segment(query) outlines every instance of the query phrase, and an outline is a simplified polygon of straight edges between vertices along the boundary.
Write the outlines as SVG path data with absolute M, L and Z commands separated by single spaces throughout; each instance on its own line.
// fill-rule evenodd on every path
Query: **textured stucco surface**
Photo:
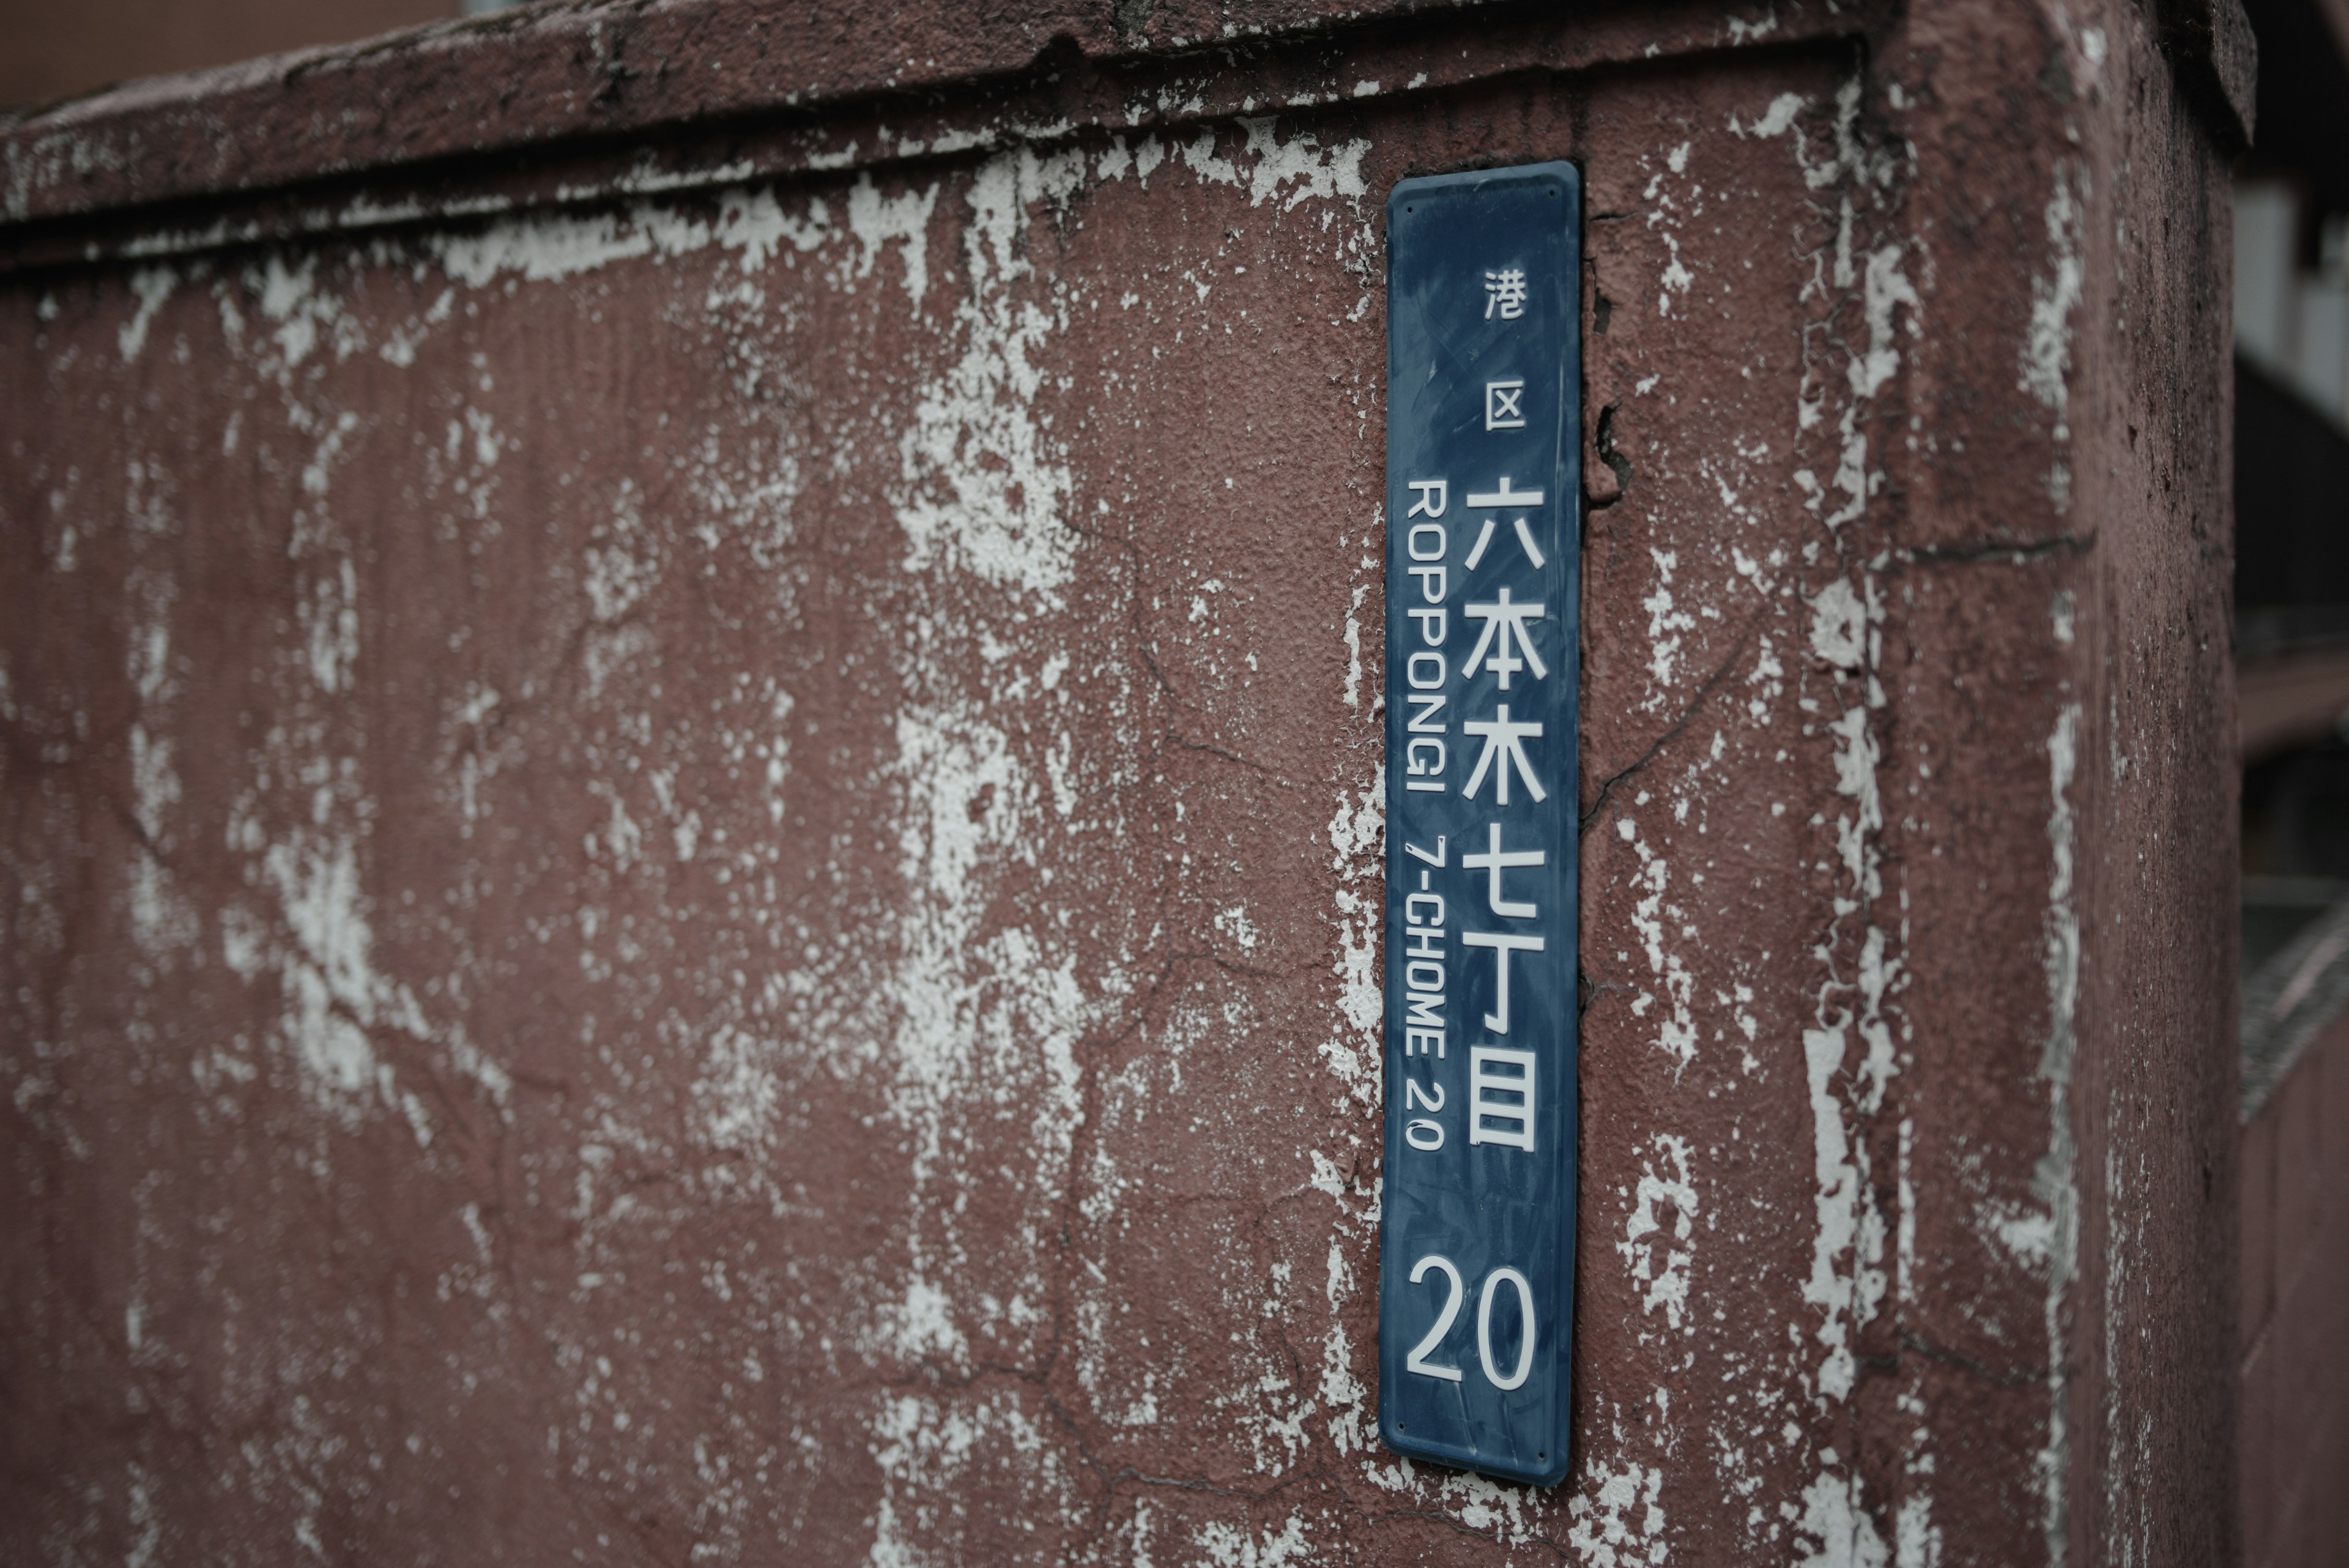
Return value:
M 2294 1020 L 2295 993 L 2323 989 L 2327 929 L 2294 944 L 2247 982 L 2242 1028 L 2247 1042 L 2284 1044 L 2273 1032 L 2289 1021 L 2300 1037 L 2287 1054 L 2262 1063 L 2274 1071 L 2246 1085 L 2240 1161 L 2240 1233 L 2239 1460 L 2244 1563 L 2255 1568 L 2326 1562 L 2349 1525 L 2349 1500 L 2337 1482 L 2349 1462 L 2349 1361 L 2335 1352 L 2349 1324 L 2349 1023 L 2332 997 Z
M 1551 26 L 1574 68 L 1359 81 L 1277 112 L 1247 85 L 1289 67 L 1277 47 L 1166 66 L 1212 114 L 1160 95 L 1152 125 L 1010 130 L 749 181 L 230 246 L 175 211 L 144 259 L 25 268 L 0 279 L 0 880 L 5 883 L 5 1549 L 12 1559 L 938 1562 L 2210 1563 L 2231 1552 L 2231 710 L 2226 705 L 2225 172 L 2132 10 L 1980 4 L 1842 20 L 1743 12 L 1651 36 L 1630 11 Z M 1406 173 L 1567 156 L 1588 181 L 1583 1158 L 1574 1476 L 1546 1494 L 1402 1463 L 1371 1422 L 1380 1096 L 1381 199 Z M 1475 14 L 1330 45 L 1311 68 L 1344 84 L 1350 48 L 1467 57 Z

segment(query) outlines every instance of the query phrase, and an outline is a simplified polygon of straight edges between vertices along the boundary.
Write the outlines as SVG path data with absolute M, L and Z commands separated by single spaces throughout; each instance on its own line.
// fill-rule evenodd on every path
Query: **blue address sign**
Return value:
M 1578 1122 L 1577 783 L 1579 604 L 1579 174 L 1564 162 L 1402 181 L 1388 201 L 1387 824 L 1385 1117 L 1380 1344 L 1381 1437 L 1396 1452 L 1528 1483 L 1554 1485 L 1568 1472 Z

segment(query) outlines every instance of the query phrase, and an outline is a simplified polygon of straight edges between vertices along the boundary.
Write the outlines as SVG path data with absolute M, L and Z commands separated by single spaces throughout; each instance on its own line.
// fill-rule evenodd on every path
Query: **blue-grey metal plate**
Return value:
M 1522 1481 L 1553 1485 L 1568 1471 L 1578 1121 L 1577 914 L 1580 186 L 1572 165 L 1551 163 L 1402 182 L 1388 202 L 1388 286 L 1386 1105 L 1380 1339 L 1381 1437 L 1397 1452 Z

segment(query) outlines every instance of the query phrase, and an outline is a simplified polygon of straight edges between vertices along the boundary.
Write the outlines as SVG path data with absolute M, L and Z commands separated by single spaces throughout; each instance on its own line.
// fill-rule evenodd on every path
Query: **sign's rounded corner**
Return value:
M 1571 160 L 1558 159 L 1532 166 L 1526 172 L 1537 181 L 1556 182 L 1568 194 L 1578 199 L 1581 192 L 1583 176 L 1580 166 Z
M 1568 1478 L 1571 1470 L 1570 1453 L 1562 1451 L 1549 1468 L 1529 1473 L 1520 1479 L 1521 1484 L 1545 1490 L 1553 1489 L 1562 1484 Z
M 1385 214 L 1389 230 L 1392 229 L 1398 211 L 1406 209 L 1414 199 L 1430 191 L 1441 189 L 1443 182 L 1455 176 L 1439 175 L 1411 175 L 1397 181 L 1390 190 L 1385 203 Z

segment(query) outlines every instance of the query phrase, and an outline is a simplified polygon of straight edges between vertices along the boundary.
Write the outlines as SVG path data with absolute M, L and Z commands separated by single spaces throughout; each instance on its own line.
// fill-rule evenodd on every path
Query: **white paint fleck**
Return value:
M 1678 554 L 1651 545 L 1648 549 L 1658 575 L 1655 588 L 1640 603 L 1649 613 L 1649 672 L 1653 685 L 1642 707 L 1651 711 L 1661 706 L 1671 695 L 1682 646 L 1681 633 L 1696 628 L 1695 617 L 1676 607 L 1671 587 L 1679 559 Z
M 1618 1468 L 1586 1458 L 1584 1484 L 1568 1502 L 1571 1525 L 1568 1539 L 1587 1568 L 1631 1568 L 1635 1564 L 1661 1564 L 1669 1550 L 1663 1539 L 1665 1521 L 1660 1500 L 1663 1476 L 1661 1469 L 1631 1462 Z
M 1333 894 L 1338 950 L 1333 966 L 1339 983 L 1338 1011 L 1345 1028 L 1319 1046 L 1319 1054 L 1358 1103 L 1373 1109 L 1382 1102 L 1384 996 L 1377 967 L 1380 928 L 1385 908 L 1383 895 L 1367 885 L 1379 872 L 1384 843 L 1383 790 L 1376 786 L 1360 789 L 1353 803 L 1341 792 L 1328 831 L 1333 849 L 1332 869 L 1360 888 L 1341 884 Z
M 349 556 L 339 559 L 336 569 L 313 580 L 308 595 L 297 604 L 297 616 L 305 632 L 310 674 L 320 691 L 330 695 L 347 690 L 359 651 L 359 621 L 356 572 Z
M 440 1046 L 452 1067 L 479 1084 L 502 1106 L 511 1089 L 507 1075 L 453 1028 L 437 1030 L 428 1022 L 411 989 L 380 973 L 374 965 L 374 937 L 360 881 L 357 846 L 350 837 L 298 832 L 265 847 L 260 868 L 278 896 L 281 942 L 246 918 L 224 930 L 224 957 L 248 979 L 274 957 L 285 1001 L 280 1028 L 316 1103 L 352 1126 L 367 1105 L 378 1101 L 405 1116 L 419 1145 L 431 1142 L 431 1124 L 421 1097 L 400 1085 L 391 1067 L 378 1056 L 370 1033 L 378 1028 L 396 1030 L 420 1044 Z
M 1785 92 L 1776 96 L 1761 117 L 1747 124 L 1741 124 L 1733 112 L 1727 126 L 1735 136 L 1764 139 L 1778 136 L 1793 127 L 1795 118 L 1807 105 L 1809 100 L 1802 94 Z
M 814 249 L 833 234 L 824 202 L 811 200 L 802 212 L 784 209 L 771 192 L 736 190 L 721 194 L 715 217 L 702 217 L 648 201 L 603 213 L 535 213 L 497 218 L 473 234 L 434 233 L 421 242 L 452 280 L 479 289 L 509 274 L 526 282 L 559 281 L 626 260 L 675 257 L 712 245 L 740 252 L 745 274 L 759 270 L 786 244 L 802 254 Z
M 2049 1147 L 2034 1170 L 2032 1194 L 2044 1206 L 2046 1232 L 2044 1320 L 2048 1399 L 2046 1438 L 2036 1461 L 2044 1502 L 2044 1534 L 2050 1564 L 2062 1564 L 2068 1550 L 2068 1384 L 2064 1306 L 2075 1269 L 2078 1204 L 2069 1096 L 2075 1045 L 2081 936 L 2074 898 L 2074 815 L 2068 794 L 2077 772 L 2079 705 L 2062 708 L 2047 742 L 2052 801 L 2048 830 L 2052 865 L 2044 938 L 2050 1020 L 2038 1069 L 2049 1096 Z
M 854 275 L 860 278 L 870 275 L 885 244 L 895 242 L 900 246 L 904 282 L 916 318 L 926 286 L 927 232 L 934 212 L 938 188 L 935 182 L 917 194 L 910 190 L 894 196 L 882 194 L 867 173 L 861 176 L 848 196 L 846 217 L 848 230 L 862 249 Z
M 1309 135 L 1299 135 L 1284 143 L 1278 140 L 1272 119 L 1243 119 L 1245 167 L 1215 152 L 1218 132 L 1209 128 L 1178 145 L 1175 153 L 1200 179 L 1241 187 L 1248 192 L 1251 206 L 1262 205 L 1293 185 L 1281 207 L 1290 211 L 1307 200 L 1359 199 L 1368 192 L 1361 166 L 1371 147 L 1369 141 L 1358 138 L 1327 150 Z
M 1640 865 L 1629 881 L 1640 894 L 1632 909 L 1632 925 L 1665 1003 L 1657 1015 L 1655 1046 L 1674 1059 L 1676 1072 L 1685 1069 L 1696 1054 L 1698 1036 L 1693 1010 L 1694 979 L 1678 952 L 1668 949 L 1665 939 L 1667 917 L 1685 939 L 1696 936 L 1685 909 L 1667 901 L 1671 872 L 1671 861 L 1639 836 L 1636 822 L 1627 815 L 1616 823 L 1619 837 L 1630 846 Z M 1642 992 L 1630 1003 L 1633 1017 L 1644 1020 L 1658 997 Z
M 1277 1568 L 1310 1560 L 1302 1510 L 1294 1511 L 1277 1533 L 1269 1531 L 1258 1537 L 1242 1526 L 1211 1520 L 1198 1530 L 1194 1538 L 1202 1555 L 1199 1561 L 1221 1568 Z
M 122 358 L 127 362 L 136 359 L 141 352 L 155 317 L 173 291 L 178 282 L 176 272 L 168 266 L 139 268 L 130 275 L 129 285 L 140 304 L 130 319 L 118 330 L 118 347 Z
M 1082 176 L 1082 156 L 1071 152 L 1042 160 L 1025 148 L 993 158 L 974 176 L 968 196 L 971 216 L 963 239 L 969 289 L 954 316 L 963 351 L 951 368 L 924 387 L 900 445 L 902 486 L 895 510 L 907 540 L 905 569 L 919 574 L 949 565 L 1002 587 L 1024 589 L 1046 607 L 1058 607 L 1076 538 L 1062 524 L 1062 509 L 1074 483 L 1060 443 L 1049 436 L 1034 405 L 1044 379 L 1033 358 L 1065 317 L 1009 286 L 1033 272 L 1018 240 L 1031 203 L 1064 198 Z
M 1872 398 L 1899 368 L 1899 357 L 1893 346 L 1895 310 L 1903 305 L 1909 308 L 1908 329 L 1913 337 L 1923 330 L 1916 314 L 1921 303 L 1901 267 L 1906 247 L 1898 244 L 1888 244 L 1868 254 L 1863 285 L 1863 306 L 1868 333 L 1867 351 L 1853 358 L 1847 371 L 1855 397 Z
M 2018 386 L 2056 415 L 2051 437 L 2059 448 L 2068 441 L 2068 373 L 2071 365 L 2072 314 L 2081 302 L 2083 280 L 2080 237 L 2085 216 L 2080 199 L 2085 195 L 2085 171 L 2075 176 L 2082 189 L 2075 197 L 2073 177 L 2060 161 L 2043 215 L 2048 241 L 2048 273 L 2033 276 L 2031 318 L 2022 352 Z M 2052 461 L 2046 491 L 2059 513 L 2069 507 L 2071 472 L 2060 451 Z
M 1810 600 L 1813 615 L 1810 640 L 1815 655 L 1841 670 L 1857 670 L 1866 659 L 1868 610 L 1847 578 L 1837 577 Z
M 1690 1306 L 1693 1239 L 1699 1203 L 1692 1175 L 1690 1145 L 1683 1137 L 1660 1132 L 1651 1141 L 1665 1169 L 1660 1175 L 1656 1160 L 1644 1158 L 1636 1193 L 1636 1207 L 1617 1246 L 1632 1278 L 1644 1289 L 1640 1301 L 1643 1315 L 1663 1308 L 1670 1328 L 1693 1334 L 1694 1324 Z M 1670 1237 L 1664 1237 L 1665 1221 L 1658 1217 L 1660 1208 L 1671 1211 Z
M 1857 1477 L 1822 1472 L 1806 1489 L 1802 1513 L 1796 1528 L 1815 1541 L 1801 1543 L 1802 1555 L 1795 1560 L 1806 1568 L 1886 1568 L 1890 1554 L 1861 1498 L 1862 1485 Z
M 1353 588 L 1343 633 L 1348 651 L 1347 671 L 1340 700 L 1350 708 L 1359 709 L 1362 672 L 1361 630 L 1358 618 L 1371 585 L 1362 582 Z

